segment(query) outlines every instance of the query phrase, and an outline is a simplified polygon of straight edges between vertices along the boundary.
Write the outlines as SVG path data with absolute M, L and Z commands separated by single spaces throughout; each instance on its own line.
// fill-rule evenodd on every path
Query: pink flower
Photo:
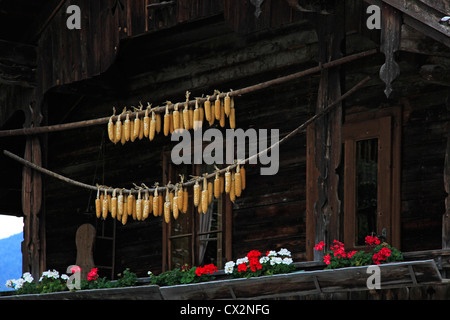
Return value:
M 80 267 L 75 265 L 76 266 L 74 266 L 70 269 L 71 273 L 81 272 L 81 268 Z
M 98 269 L 99 268 L 94 268 L 88 273 L 87 278 L 88 281 L 92 281 L 97 279 L 99 277 L 97 273 Z
M 327 266 L 328 265 L 332 262 L 331 261 L 330 262 L 331 258 L 329 254 L 327 254 L 327 255 L 323 257 L 323 260 Z
M 321 250 L 323 250 L 324 246 L 325 248 L 325 243 L 323 241 L 319 242 L 319 243 L 315 245 L 314 249 L 318 251 Z

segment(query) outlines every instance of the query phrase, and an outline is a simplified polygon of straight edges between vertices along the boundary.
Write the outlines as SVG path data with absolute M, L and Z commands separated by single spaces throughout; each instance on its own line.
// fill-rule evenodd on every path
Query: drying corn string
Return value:
M 154 216 L 164 216 L 164 221 L 168 223 L 172 215 L 176 220 L 180 212 L 185 213 L 188 209 L 188 196 L 187 187 L 193 186 L 193 204 L 199 213 L 206 213 L 208 207 L 214 197 L 219 198 L 224 192 L 229 195 L 231 201 L 240 196 L 246 185 L 245 169 L 243 165 L 269 151 L 296 134 L 305 130 L 308 125 L 329 112 L 342 101 L 358 89 L 371 78 L 368 76 L 357 84 L 338 99 L 285 136 L 280 140 L 266 149 L 246 159 L 239 160 L 225 168 L 221 169 L 216 168 L 216 172 L 203 174 L 201 178 L 196 176 L 184 183 L 184 176 L 180 176 L 181 180 L 175 184 L 170 183 L 162 187 L 157 183 L 151 188 L 143 184 L 132 189 L 118 188 L 97 185 L 93 186 L 73 180 L 36 165 L 5 150 L 4 154 L 33 169 L 71 184 L 88 189 L 97 190 L 97 197 L 95 201 L 96 216 L 106 219 L 109 213 L 113 218 L 120 219 L 123 224 L 127 223 L 128 216 L 132 216 L 133 220 L 145 220 L 152 212 Z M 214 177 L 214 182 L 207 181 Z M 201 191 L 200 182 L 202 182 L 203 188 Z

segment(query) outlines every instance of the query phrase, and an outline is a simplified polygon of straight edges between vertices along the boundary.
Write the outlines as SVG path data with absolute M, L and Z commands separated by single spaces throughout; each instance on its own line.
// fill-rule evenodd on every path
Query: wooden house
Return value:
M 77 242 L 77 230 L 87 222 L 95 229 L 92 249 L 94 262 L 101 274 L 114 278 L 127 267 L 141 277 L 180 266 L 214 263 L 221 269 L 226 261 L 241 257 L 253 248 L 262 251 L 286 248 L 292 252 L 294 261 L 321 261 L 322 257 L 313 248 L 315 243 L 337 239 L 356 249 L 364 245 L 363 237 L 374 232 L 411 258 L 435 258 L 443 275 L 447 266 L 450 242 L 450 50 L 450 24 L 440 19 L 450 14 L 450 2 L 430 0 L 197 0 L 193 1 L 115 0 L 38 0 L 2 0 L 0 4 L 0 144 L 3 152 L 0 156 L 0 214 L 24 216 L 23 269 L 37 275 L 50 268 L 65 272 L 68 266 L 75 264 L 82 242 Z M 212 164 L 174 165 L 170 154 L 177 142 L 160 132 L 151 142 L 147 137 L 123 144 L 108 140 L 107 119 L 124 108 L 165 106 L 166 101 L 183 104 L 189 91 L 191 108 L 197 97 L 214 96 L 215 92 L 235 92 L 236 129 L 279 130 L 279 169 L 275 175 L 261 175 L 262 163 L 246 165 L 246 188 L 233 203 L 226 194 L 214 201 L 208 214 L 198 214 L 191 203 L 188 212 L 166 223 L 163 216 L 151 216 L 143 221 L 128 219 L 126 225 L 114 218 L 97 218 L 95 208 L 96 190 L 71 183 L 77 181 L 87 185 L 130 189 L 136 186 L 177 183 L 181 173 L 187 179 L 217 170 Z M 58 179 L 10 158 L 10 153 L 71 180 Z M 226 128 L 216 122 L 211 126 L 225 132 Z

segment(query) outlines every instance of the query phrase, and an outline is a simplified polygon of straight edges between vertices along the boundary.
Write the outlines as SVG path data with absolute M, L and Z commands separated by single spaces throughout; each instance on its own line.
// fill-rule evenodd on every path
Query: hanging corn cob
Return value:
M 136 206 L 135 204 L 136 210 L 136 218 L 138 221 L 142 220 L 143 205 L 143 201 L 141 197 L 141 190 L 138 191 L 138 196 L 136 200 Z
M 220 196 L 221 192 L 220 179 L 219 174 L 220 173 L 216 172 L 214 183 L 214 195 L 217 200 Z
M 201 208 L 203 213 L 206 213 L 208 209 L 208 196 L 209 198 L 208 189 L 208 185 L 206 177 L 203 180 L 203 189 L 201 193 Z
M 236 125 L 235 120 L 235 112 L 234 103 L 234 99 L 235 98 L 231 97 L 230 107 L 229 124 L 231 129 L 235 129 Z
M 129 112 L 126 113 L 126 118 L 124 122 L 124 129 L 125 137 L 125 141 L 129 141 L 130 139 L 131 122 L 129 118 Z
M 170 221 L 171 210 L 170 208 L 171 206 L 169 192 L 167 187 L 166 192 L 166 198 L 164 204 L 164 218 L 166 223 L 169 223 Z
M 170 121 L 171 123 L 170 115 L 168 107 L 170 103 L 170 101 L 167 101 L 166 104 L 166 108 L 164 118 L 164 135 L 167 136 L 170 132 Z
M 119 218 L 121 218 L 124 212 L 124 199 L 122 189 L 121 191 L 120 189 L 119 194 L 117 201 L 117 214 Z
M 121 141 L 122 131 L 122 127 L 121 116 L 120 114 L 117 118 L 117 120 L 114 127 L 115 133 L 115 143 Z
M 127 198 L 127 213 L 128 215 L 132 215 L 133 213 L 133 205 L 134 201 L 133 200 L 134 196 L 132 194 L 130 189 L 129 194 Z
M 108 210 L 108 195 L 106 190 L 105 188 L 104 198 L 103 196 L 102 205 L 102 218 L 105 219 L 107 218 Z
M 224 100 L 224 111 L 226 116 L 228 117 L 230 115 L 231 105 L 231 100 L 229 94 L 229 92 L 228 92 L 225 97 Z
M 220 92 L 219 91 L 215 91 L 216 95 L 216 98 L 214 108 L 215 119 L 218 120 L 220 120 L 221 108 L 221 101 L 219 97 L 220 96 Z
M 173 123 L 174 131 L 177 131 L 180 127 L 180 113 L 178 109 L 178 103 L 176 103 L 174 107 L 173 116 Z
M 178 183 L 175 188 L 175 194 L 172 200 L 172 213 L 175 220 L 178 218 L 179 212 L 179 192 Z
M 156 133 L 156 115 L 154 111 L 152 111 L 151 116 L 149 132 L 149 139 L 151 142 L 154 138 Z
M 199 205 L 200 199 L 200 186 L 198 182 L 198 180 L 196 180 L 193 189 L 193 201 L 194 207 L 197 207 Z
M 220 116 L 219 123 L 221 127 L 225 127 L 225 119 L 226 121 L 225 116 L 224 105 L 223 101 L 221 101 L 220 106 Z
M 145 191 L 143 202 L 142 215 L 142 220 L 144 220 L 148 218 L 150 211 L 150 201 L 148 191 Z
M 159 197 L 157 189 L 157 187 L 155 187 L 155 189 L 152 203 L 153 209 L 153 214 L 155 217 L 158 216 L 159 208 Z
M 97 193 L 97 197 L 95 201 L 95 205 L 96 213 L 97 218 L 100 218 L 102 213 L 102 201 L 100 197 L 100 188 L 98 188 Z
M 244 167 L 242 167 L 240 168 L 241 178 L 241 189 L 244 190 L 245 190 L 246 186 L 246 171 Z
M 144 136 L 144 120 L 143 118 L 139 120 L 139 134 L 138 136 L 139 140 L 142 140 Z M 140 103 L 139 113 L 141 110 L 142 112 L 143 107 L 144 106 Z M 138 115 L 135 116 L 138 117 Z
M 196 99 L 195 107 L 193 115 L 193 129 L 196 130 L 202 127 L 201 118 L 200 119 L 201 111 L 199 108 L 198 101 L 199 98 Z
M 113 108 L 114 111 L 112 116 L 109 119 L 107 127 L 108 135 L 109 138 L 111 142 L 115 143 L 117 142 L 115 138 L 115 126 L 112 119 L 115 114 L 115 108 Z
M 208 205 L 210 205 L 212 201 L 213 197 L 213 184 L 212 182 L 208 182 Z
M 133 137 L 132 141 L 139 137 L 140 130 L 140 126 L 141 122 L 138 115 L 139 115 L 139 112 L 136 112 L 136 116 L 134 121 L 133 130 Z
M 231 171 L 230 173 L 229 168 L 227 168 L 225 175 L 225 191 L 227 194 L 230 193 L 231 187 Z
M 121 220 L 121 221 L 124 226 L 127 222 L 128 216 L 128 204 L 126 200 L 127 200 L 127 197 L 124 197 L 124 211 L 122 215 Z
M 242 182 L 240 168 L 240 164 L 237 164 L 236 171 L 234 175 L 235 181 L 235 193 L 236 197 L 240 197 L 241 196 L 242 186 Z
M 229 196 L 231 201 L 234 202 L 236 197 L 235 192 L 235 172 L 232 172 L 231 177 L 231 182 Z
M 116 218 L 117 212 L 117 204 L 118 206 L 117 200 L 116 189 L 114 189 L 113 192 L 111 200 L 111 216 L 114 220 Z
M 149 136 L 150 124 L 149 110 L 151 106 L 148 102 L 148 106 L 146 110 L 144 115 L 143 122 L 144 136 L 147 137 Z
M 182 212 L 185 213 L 188 211 L 188 202 L 189 196 L 188 192 L 186 188 L 184 188 L 183 193 L 183 207 Z
M 208 94 L 207 99 L 204 103 L 204 109 L 205 117 L 206 121 L 210 122 L 211 112 L 211 106 L 210 97 Z

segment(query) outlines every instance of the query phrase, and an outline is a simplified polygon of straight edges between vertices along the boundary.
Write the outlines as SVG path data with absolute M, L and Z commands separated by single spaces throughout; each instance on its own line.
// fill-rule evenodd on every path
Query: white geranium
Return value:
M 24 280 L 24 281 L 29 283 L 33 282 L 34 278 L 32 277 L 31 273 L 27 272 L 25 273 L 24 273 L 22 277 Z
M 259 262 L 262 264 L 269 262 L 270 259 L 269 256 L 264 256 L 260 258 Z
M 56 279 L 60 278 L 59 277 L 59 272 L 53 269 L 54 270 L 48 270 L 43 272 L 41 277 L 40 277 L 39 281 L 42 281 L 44 277 Z
M 293 259 L 291 258 L 285 257 L 287 258 L 283 258 L 282 261 L 282 263 L 288 265 L 292 263 L 293 263 Z
M 237 258 L 236 264 L 238 265 L 243 263 L 247 263 L 249 261 L 247 255 L 246 257 L 238 259 Z
M 233 273 L 234 268 L 235 264 L 234 261 L 230 261 L 226 263 L 224 268 L 224 272 L 227 274 L 229 274 Z
M 273 257 L 270 259 L 270 263 L 271 265 L 280 264 L 282 263 L 282 258 L 278 257 Z
M 266 256 L 268 257 L 272 257 L 277 255 L 277 252 L 273 250 L 272 250 L 268 251 L 268 252 Z
M 279 250 L 278 255 L 283 256 L 289 256 L 289 257 L 291 256 L 291 252 L 288 250 L 284 248 L 283 248 Z

